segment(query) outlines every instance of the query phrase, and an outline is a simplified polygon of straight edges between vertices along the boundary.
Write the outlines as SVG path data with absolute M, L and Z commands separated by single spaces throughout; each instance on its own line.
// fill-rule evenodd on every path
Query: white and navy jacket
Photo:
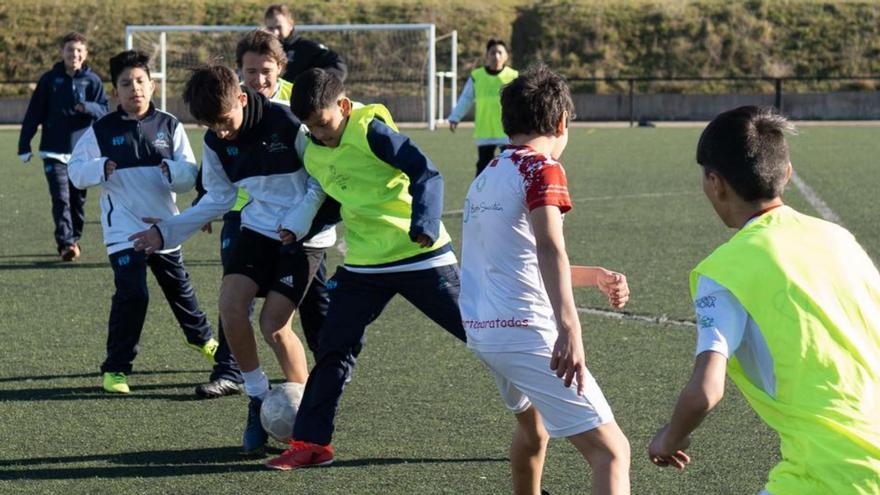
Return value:
M 191 190 L 194 186 L 197 169 L 194 156 L 182 124 L 173 115 L 157 110 L 151 103 L 149 113 L 141 120 L 131 118 L 121 108 L 96 121 L 77 143 L 67 171 L 75 187 L 82 189 L 98 185 L 102 186 L 101 203 L 104 240 L 109 254 L 133 247 L 128 236 L 151 227 L 141 220 L 145 217 L 155 217 L 165 220 L 178 214 L 175 194 Z M 116 162 L 116 168 L 109 178 L 105 177 L 104 168 L 107 159 Z M 179 243 L 166 245 L 162 252 L 170 252 L 179 249 Z M 167 164 L 170 174 L 170 180 L 159 167 L 163 162 Z
M 332 246 L 336 242 L 335 223 L 339 220 L 316 216 L 326 197 L 318 182 L 306 172 L 302 159 L 306 143 L 305 128 L 286 106 L 270 102 L 267 98 L 246 88 L 251 104 L 262 105 L 262 116 L 253 128 L 242 132 L 233 140 L 222 140 L 211 130 L 206 132 L 203 149 L 202 172 L 203 183 L 206 193 L 197 204 L 175 217 L 157 224 L 165 245 L 175 245 L 181 243 L 207 223 L 229 211 L 236 202 L 238 188 L 245 189 L 250 198 L 241 211 L 241 226 L 279 241 L 278 227 L 291 231 L 307 247 L 324 248 Z

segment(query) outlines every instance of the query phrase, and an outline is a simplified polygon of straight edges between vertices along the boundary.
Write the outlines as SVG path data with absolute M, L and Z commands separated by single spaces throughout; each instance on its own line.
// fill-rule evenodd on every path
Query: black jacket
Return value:
M 344 81 L 347 75 L 347 66 L 339 55 L 322 44 L 303 38 L 293 33 L 281 42 L 288 58 L 287 66 L 282 78 L 292 83 L 299 74 L 313 68 L 321 68 L 334 73 Z

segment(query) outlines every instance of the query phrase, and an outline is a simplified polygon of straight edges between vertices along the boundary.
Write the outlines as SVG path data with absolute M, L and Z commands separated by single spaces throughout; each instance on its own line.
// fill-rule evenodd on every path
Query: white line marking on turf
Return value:
M 794 170 L 790 179 L 810 204 L 825 220 L 842 225 L 841 219 L 818 195 Z
M 686 320 L 670 319 L 665 315 L 658 316 L 634 314 L 623 312 L 617 312 L 591 308 L 584 308 L 578 307 L 577 312 L 597 316 L 602 316 L 616 319 L 637 321 L 661 325 L 669 325 L 687 327 L 696 327 L 696 323 L 691 320 Z
M 607 196 L 587 197 L 574 199 L 573 202 L 600 201 L 608 201 L 622 199 L 638 199 L 692 195 L 699 194 L 699 192 L 691 191 L 685 192 L 668 192 L 646 193 L 623 195 Z M 444 212 L 442 216 L 452 216 L 464 214 L 462 209 L 458 209 L 456 210 L 449 210 Z

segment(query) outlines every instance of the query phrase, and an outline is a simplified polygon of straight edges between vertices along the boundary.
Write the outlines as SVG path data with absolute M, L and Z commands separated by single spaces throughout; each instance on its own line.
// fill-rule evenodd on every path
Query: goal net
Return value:
M 432 129 L 443 116 L 438 103 L 440 93 L 449 101 L 450 94 L 442 91 L 443 84 L 453 91 L 457 73 L 455 66 L 456 36 L 451 33 L 440 37 L 440 49 L 434 24 L 363 24 L 359 25 L 296 25 L 296 32 L 321 43 L 340 54 L 348 67 L 347 90 L 352 99 L 366 103 L 382 103 L 388 106 L 397 120 L 403 122 L 424 122 Z M 190 117 L 181 100 L 182 89 L 190 68 L 209 62 L 218 62 L 235 67 L 235 47 L 241 36 L 259 26 L 208 26 L 159 25 L 155 26 L 126 26 L 126 48 L 142 50 L 151 56 L 152 75 L 159 85 L 158 96 L 160 107 L 185 119 Z M 438 71 L 438 53 L 441 66 Z

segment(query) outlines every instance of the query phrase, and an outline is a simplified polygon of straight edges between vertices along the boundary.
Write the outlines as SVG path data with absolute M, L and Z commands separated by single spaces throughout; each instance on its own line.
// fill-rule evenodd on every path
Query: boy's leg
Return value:
M 320 332 L 327 314 L 330 302 L 329 291 L 326 285 L 326 254 L 322 254 L 322 259 L 299 308 L 300 319 L 307 344 L 314 357 L 317 357 Z
M 629 472 L 630 462 L 630 447 L 627 439 L 615 421 L 599 425 L 601 426 L 567 438 L 588 462 L 592 469 L 592 494 L 630 494 Z
M 70 180 L 69 182 L 69 189 L 70 207 L 74 242 L 78 243 L 82 236 L 85 222 L 85 204 L 88 190 L 76 188 Z
M 101 367 L 101 373 L 131 373 L 132 363 L 138 352 L 138 344 L 146 315 L 149 297 L 146 280 L 146 264 L 145 255 L 132 249 L 127 249 L 109 256 L 114 275 L 115 292 L 112 298 L 108 329 L 108 335 L 106 347 L 107 355 Z
M 259 362 L 253 328 L 250 319 L 250 306 L 257 294 L 259 289 L 255 281 L 245 275 L 237 274 L 230 274 L 223 277 L 220 294 L 220 315 L 226 339 L 239 366 L 243 372 L 250 372 L 259 368 Z
M 461 341 L 466 341 L 466 334 L 462 324 L 458 302 L 460 287 L 459 270 L 456 264 L 416 271 L 387 274 L 394 277 L 395 285 L 400 294 L 430 318 Z
M 65 248 L 74 244 L 74 231 L 70 209 L 70 189 L 67 171 L 67 165 L 55 159 L 47 158 L 44 162 L 44 170 L 48 185 L 52 204 L 52 214 L 55 227 L 54 236 L 59 254 Z
M 513 494 L 518 495 L 540 495 L 540 490 L 542 473 L 549 436 L 535 407 L 529 406 L 526 410 L 515 415 L 517 423 L 510 449 L 511 468 L 513 483 Z
M 319 357 L 309 377 L 294 427 L 293 439 L 323 445 L 329 445 L 333 433 L 335 416 L 345 383 L 363 346 L 366 326 L 376 319 L 396 292 L 382 282 L 385 275 L 360 274 L 350 272 L 340 267 L 330 282 L 331 301 L 327 317 L 320 335 Z
M 476 165 L 476 175 L 478 176 L 485 168 L 488 164 L 495 156 L 496 145 L 482 145 L 478 147 L 478 159 Z
M 190 277 L 184 267 L 182 254 L 180 250 L 169 253 L 155 253 L 147 257 L 147 263 L 150 267 L 169 305 L 189 344 L 201 348 L 207 344 L 213 337 L 211 327 L 206 315 L 200 308 Z M 215 349 L 211 349 L 211 359 L 213 362 L 213 353 Z

